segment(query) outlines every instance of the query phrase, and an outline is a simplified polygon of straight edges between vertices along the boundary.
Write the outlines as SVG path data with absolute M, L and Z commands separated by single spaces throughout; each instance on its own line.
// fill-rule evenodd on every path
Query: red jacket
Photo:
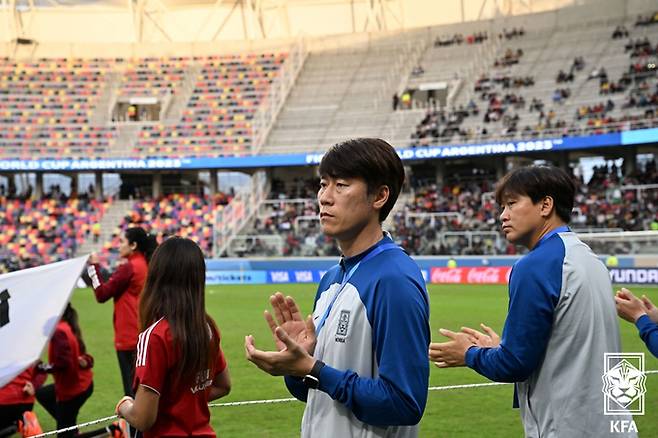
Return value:
M 57 401 L 65 401 L 70 400 L 87 390 L 92 382 L 93 376 L 91 368 L 81 368 L 79 362 L 79 357 L 83 355 L 80 350 L 80 346 L 76 337 L 68 323 L 60 321 L 57 325 L 49 346 L 48 356 L 55 383 L 55 395 Z
M 30 366 L 8 383 L 4 387 L 0 388 L 0 405 L 29 404 L 33 404 L 35 400 L 35 396 L 26 394 L 23 389 L 28 382 L 32 383 L 35 389 L 39 387 L 44 381 L 46 376 L 42 374 L 38 374 L 35 370 L 33 366 Z
M 139 298 L 146 280 L 148 264 L 143 254 L 139 252 L 135 252 L 128 257 L 128 261 L 120 266 L 110 278 L 107 283 L 103 283 L 99 265 L 95 264 L 89 266 L 88 271 L 97 301 L 102 303 L 112 298 L 114 299 L 114 314 L 113 318 L 115 334 L 115 348 L 119 351 L 130 351 L 136 349 L 137 339 L 139 332 Z

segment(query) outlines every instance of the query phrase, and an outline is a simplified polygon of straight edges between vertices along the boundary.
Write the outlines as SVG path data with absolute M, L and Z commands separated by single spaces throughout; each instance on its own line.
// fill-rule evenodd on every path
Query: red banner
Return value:
M 431 283 L 436 284 L 507 284 L 512 267 L 464 267 L 460 268 L 432 267 L 430 277 Z

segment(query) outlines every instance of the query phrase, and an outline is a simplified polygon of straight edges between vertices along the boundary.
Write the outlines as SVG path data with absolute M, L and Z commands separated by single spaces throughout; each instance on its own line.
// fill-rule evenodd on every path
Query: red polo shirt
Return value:
M 210 416 L 208 405 L 210 388 L 216 375 L 224 371 L 227 365 L 221 348 L 212 368 L 197 374 L 196 382 L 175 383 L 175 371 L 180 359 L 180 355 L 174 345 L 168 321 L 163 318 L 152 325 L 139 335 L 134 386 L 135 392 L 140 384 L 155 391 L 160 395 L 156 422 L 151 428 L 143 433 L 144 438 L 159 437 L 216 437 L 215 433 L 209 424 Z

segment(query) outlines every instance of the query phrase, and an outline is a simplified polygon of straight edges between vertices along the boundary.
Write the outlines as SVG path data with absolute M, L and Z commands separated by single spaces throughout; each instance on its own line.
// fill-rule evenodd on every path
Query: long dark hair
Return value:
M 136 243 L 137 247 L 136 249 L 143 254 L 148 262 L 151 258 L 153 253 L 157 247 L 157 239 L 140 227 L 130 227 L 125 232 L 125 236 L 129 243 Z
M 140 322 L 143 331 L 162 317 L 168 321 L 173 338 L 174 346 L 180 353 L 176 378 L 187 381 L 194 378 L 195 374 L 208 369 L 217 356 L 219 348 L 219 339 L 217 326 L 205 309 L 205 281 L 206 267 L 202 251 L 196 243 L 186 238 L 170 237 L 156 249 L 150 262 L 146 283 L 140 299 Z
M 68 303 L 63 314 L 61 319 L 67 323 L 71 328 L 77 340 L 79 345 L 79 349 L 81 354 L 86 354 L 86 346 L 83 339 L 78 320 L 78 315 L 76 310 Z

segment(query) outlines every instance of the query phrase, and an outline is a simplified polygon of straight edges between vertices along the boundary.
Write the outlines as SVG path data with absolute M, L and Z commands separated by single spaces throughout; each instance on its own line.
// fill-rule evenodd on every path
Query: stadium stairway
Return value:
M 390 105 L 392 95 L 397 91 L 401 77 L 417 54 L 418 36 L 412 33 L 408 36 L 399 35 L 355 47 L 320 49 L 310 54 L 296 82 L 263 147 L 263 153 L 282 153 L 323 151 L 334 143 L 357 136 L 382 136 L 385 129 L 391 122 L 392 109 Z
M 101 227 L 101 234 L 97 242 L 94 242 L 94 236 L 90 233 L 82 244 L 78 248 L 75 256 L 79 256 L 96 252 L 100 252 L 105 242 L 110 242 L 112 239 L 112 235 L 117 229 L 122 220 L 131 210 L 133 203 L 131 200 L 114 200 L 110 205 L 104 214 L 100 223 Z
M 130 157 L 134 155 L 133 150 L 133 146 L 137 143 L 139 134 L 143 126 L 141 123 L 129 124 L 119 124 L 117 128 L 118 132 L 117 139 L 114 146 L 111 150 L 111 154 L 116 157 Z
M 106 82 L 103 88 L 90 120 L 91 125 L 103 125 L 110 122 L 110 115 L 116 99 L 121 82 L 122 73 L 115 71 L 106 72 Z
M 196 63 L 185 69 L 185 74 L 180 87 L 180 91 L 175 94 L 169 106 L 166 111 L 164 119 L 164 123 L 175 123 L 179 122 L 188 103 L 194 91 L 198 77 L 201 75 L 203 68 L 200 64 Z

